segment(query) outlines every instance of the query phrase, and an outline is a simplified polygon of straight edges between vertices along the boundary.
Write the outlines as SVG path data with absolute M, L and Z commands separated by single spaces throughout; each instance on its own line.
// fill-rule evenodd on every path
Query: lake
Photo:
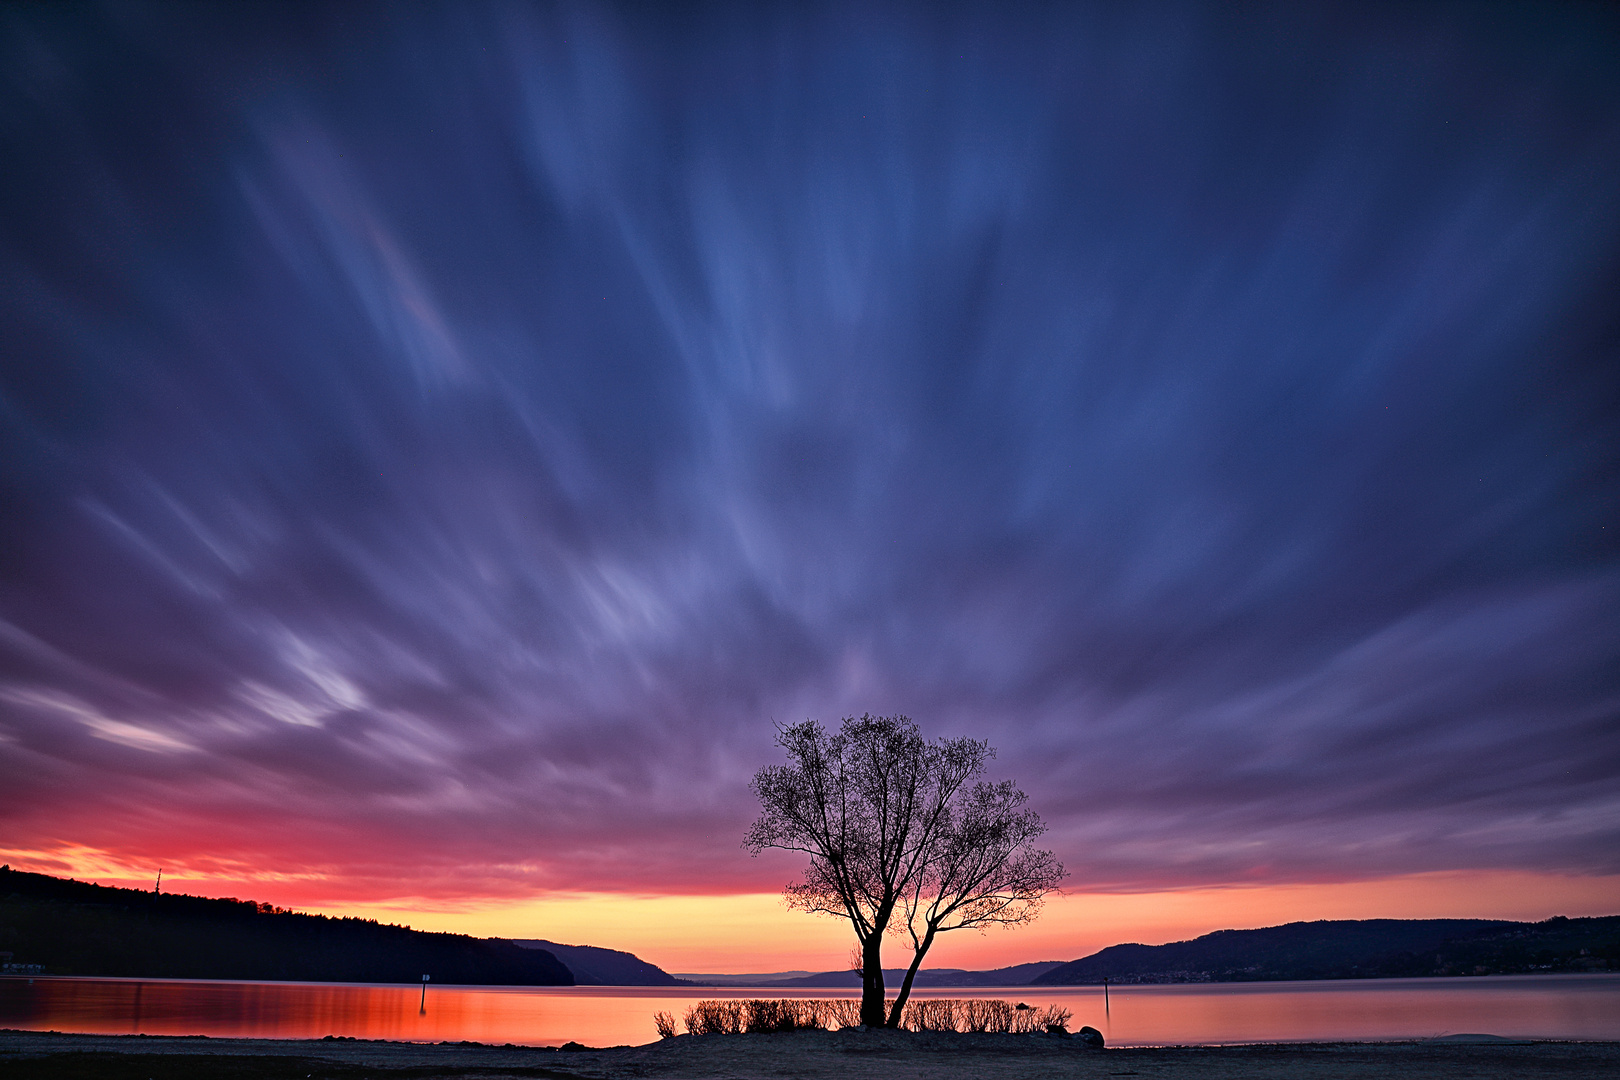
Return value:
M 571 1039 L 592 1046 L 653 1042 L 652 1014 L 659 1009 L 680 1017 L 691 1002 L 704 997 L 853 997 L 849 991 L 717 988 L 569 987 L 471 987 L 428 985 L 424 1009 L 420 986 L 401 985 L 0 977 L 0 1028 L 115 1034 L 204 1035 L 219 1037 L 317 1038 L 328 1035 L 375 1039 L 556 1045 Z M 1065 1006 L 1074 1012 L 1071 1031 L 1086 1023 L 1103 1031 L 1111 1046 L 1276 1041 L 1394 1040 L 1476 1032 L 1518 1037 L 1620 1040 L 1620 974 L 1598 974 L 1110 987 L 1106 1005 L 1101 987 L 926 989 L 916 997 L 988 997 Z

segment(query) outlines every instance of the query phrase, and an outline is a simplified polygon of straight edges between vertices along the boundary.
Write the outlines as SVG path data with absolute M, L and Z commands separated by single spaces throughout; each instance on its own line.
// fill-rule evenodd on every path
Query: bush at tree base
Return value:
M 859 1025 L 860 1001 L 848 998 L 827 999 L 700 999 L 685 1011 L 684 1026 L 688 1035 L 785 1032 L 799 1030 L 832 1030 Z M 938 1031 L 1023 1034 L 1043 1032 L 1065 1033 L 1072 1011 L 1054 1005 L 1041 1008 L 1014 1005 L 1002 999 L 939 999 L 911 999 L 904 1010 L 900 1027 L 912 1031 Z M 663 1039 L 675 1035 L 674 1020 L 668 1013 L 655 1013 L 655 1025 Z

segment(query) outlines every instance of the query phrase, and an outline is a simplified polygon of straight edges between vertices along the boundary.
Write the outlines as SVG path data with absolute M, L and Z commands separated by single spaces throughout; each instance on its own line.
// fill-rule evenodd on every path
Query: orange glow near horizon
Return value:
M 1362 882 L 1178 889 L 1144 893 L 1071 893 L 1051 899 L 1038 920 L 1027 927 L 958 932 L 941 937 L 930 952 L 927 966 L 985 969 L 1039 960 L 1071 960 L 1121 942 L 1160 944 L 1227 928 L 1243 929 L 1318 919 L 1413 918 L 1493 918 L 1534 921 L 1560 914 L 1574 916 L 1620 914 L 1620 877 L 1572 877 L 1512 872 L 1478 872 L 1416 875 Z M 592 895 L 545 898 L 522 904 L 458 912 L 387 906 L 348 906 L 343 913 L 409 923 L 417 928 L 504 937 L 530 937 L 623 949 L 672 972 L 764 972 L 795 969 L 830 970 L 844 966 L 853 940 L 845 923 L 786 910 L 778 893 L 726 896 L 658 896 Z M 893 966 L 903 966 L 907 951 L 897 938 L 885 950 Z
M 1582 877 L 1512 871 L 1480 871 L 1424 874 L 1354 882 L 1194 887 L 1135 893 L 1070 893 L 1051 899 L 1037 922 L 1022 928 L 945 934 L 932 949 L 927 966 L 983 969 L 1041 960 L 1070 960 L 1121 942 L 1160 944 L 1230 927 L 1240 929 L 1319 919 L 1410 918 L 1494 918 L 1533 921 L 1559 914 L 1574 917 L 1620 913 L 1620 876 Z M 515 938 L 538 938 L 626 950 L 671 972 L 764 972 L 795 969 L 830 970 L 845 965 L 853 938 L 838 920 L 786 910 L 778 894 L 700 895 L 556 894 L 519 901 L 470 901 L 463 903 L 405 898 L 375 902 L 321 899 L 332 890 L 333 882 L 275 875 L 220 876 L 166 870 L 164 891 L 254 899 L 300 910 L 405 924 L 418 929 Z M 0 850 L 0 860 L 22 869 L 129 887 L 151 887 L 151 879 L 110 854 L 82 850 L 39 853 Z M 905 964 L 906 944 L 895 938 L 885 951 L 893 967 Z

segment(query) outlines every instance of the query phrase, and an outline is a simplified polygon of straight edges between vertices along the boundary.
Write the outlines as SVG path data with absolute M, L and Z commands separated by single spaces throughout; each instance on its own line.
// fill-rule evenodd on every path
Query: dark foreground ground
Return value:
M 0 1076 L 8 1080 L 417 1080 L 539 1077 L 575 1080 L 769 1078 L 812 1080 L 1035 1080 L 1131 1076 L 1194 1080 L 1313 1078 L 1455 1078 L 1620 1077 L 1620 1043 L 1443 1041 L 1089 1050 L 1076 1041 L 1042 1036 L 923 1034 L 887 1032 L 806 1032 L 776 1035 L 688 1036 L 639 1047 L 568 1050 L 470 1044 L 422 1044 L 336 1040 L 304 1041 L 77 1035 L 0 1031 Z

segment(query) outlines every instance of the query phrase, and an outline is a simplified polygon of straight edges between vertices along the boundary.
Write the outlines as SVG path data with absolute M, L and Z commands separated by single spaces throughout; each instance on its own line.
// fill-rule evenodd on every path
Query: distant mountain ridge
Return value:
M 309 915 L 249 901 L 110 887 L 0 867 L 0 955 L 22 969 L 41 964 L 45 974 L 174 978 L 416 983 L 426 973 L 437 983 L 503 985 L 744 985 L 742 976 L 682 979 L 625 951 L 528 939 L 514 941 L 418 931 L 368 920 Z M 1224 930 L 1167 945 L 1120 944 L 1070 962 L 1044 961 L 989 970 L 925 969 L 917 974 L 918 987 L 997 987 L 1118 983 L 1274 981 L 1556 972 L 1620 971 L 1620 916 L 1569 919 L 1560 916 L 1537 923 L 1474 919 L 1315 921 L 1250 930 Z M 860 976 L 847 970 L 751 979 L 745 985 L 787 988 L 856 987 Z M 886 983 L 897 988 L 904 970 L 885 969 Z
M 1037 975 L 1065 965 L 1060 961 L 1043 961 L 984 971 L 960 969 L 923 969 L 918 971 L 914 984 L 918 987 L 983 987 L 1028 985 Z M 733 976 L 715 976 L 707 985 L 774 987 L 829 988 L 856 987 L 861 986 L 861 976 L 857 972 L 844 970 L 813 973 L 785 978 L 763 978 L 745 981 Z M 885 983 L 896 988 L 905 976 L 905 968 L 884 969 Z M 704 976 L 687 976 L 691 981 L 700 985 L 706 984 Z
M 808 976 L 815 973 L 805 970 L 797 969 L 785 971 L 766 973 L 674 973 L 676 978 L 694 985 L 707 986 L 738 986 L 745 987 L 771 985 L 792 978 Z
M 511 939 L 514 944 L 527 949 L 543 950 L 557 957 L 572 973 L 577 985 L 649 986 L 688 985 L 684 981 L 628 952 L 592 946 L 565 945 L 540 939 Z
M 0 867 L 0 949 L 17 965 L 42 965 L 45 974 L 118 977 L 419 983 L 425 973 L 435 982 L 469 985 L 572 985 L 570 969 L 548 951 L 522 948 L 510 942 L 422 931 L 355 918 L 338 918 L 294 912 L 261 903 L 104 886 Z
M 1125 944 L 1112 946 L 1034 977 L 1036 985 L 1201 982 L 1272 981 L 1521 973 L 1544 971 L 1599 971 L 1620 969 L 1620 916 L 1577 919 L 1558 917 L 1539 923 L 1462 919 L 1412 920 L 1352 920 L 1301 922 L 1253 930 L 1221 930 L 1195 939 L 1156 946 Z

